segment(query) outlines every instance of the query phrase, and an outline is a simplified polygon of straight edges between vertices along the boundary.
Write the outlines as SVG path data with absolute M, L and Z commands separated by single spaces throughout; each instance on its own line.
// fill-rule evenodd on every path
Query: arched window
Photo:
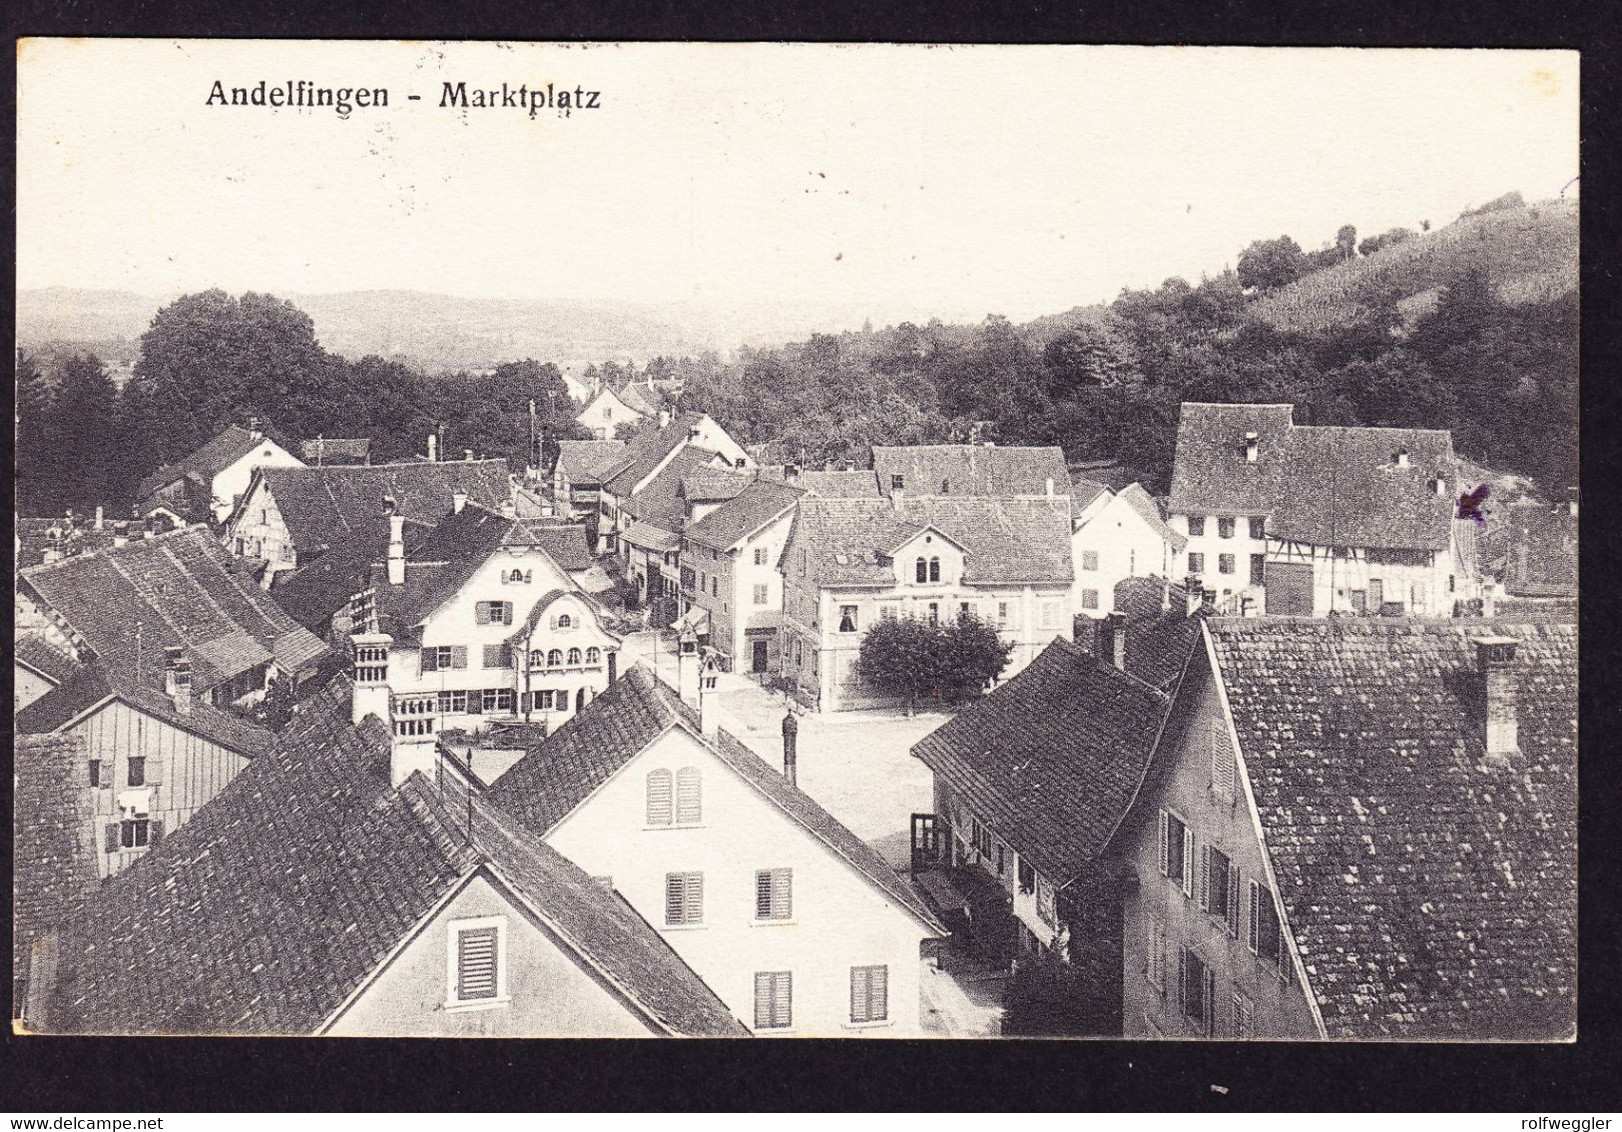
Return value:
M 934 582 L 939 582 L 941 577 L 940 564 L 940 559 L 937 557 L 931 557 L 928 565 L 929 581 Z
M 565 613 L 559 615 L 556 622 L 557 629 L 568 629 L 572 627 L 572 619 L 569 614 Z
M 676 824 L 698 824 L 702 819 L 701 788 L 701 773 L 698 767 L 688 766 L 680 769 L 676 776 Z
M 915 581 L 922 584 L 928 580 L 927 565 L 926 559 L 922 557 L 917 557 L 915 564 Z
M 545 654 L 544 650 L 536 649 L 531 651 L 530 656 L 530 665 L 533 667 L 539 667 L 545 664 Z
M 567 659 L 567 663 L 571 666 L 578 666 L 582 660 L 582 654 L 580 648 L 572 648 L 568 650 Z
M 523 570 L 515 569 L 510 572 L 509 581 L 516 583 L 520 583 L 525 580 Z
M 652 826 L 669 826 L 672 822 L 672 773 L 667 769 L 656 769 L 649 772 L 646 777 L 647 795 L 647 825 Z
M 547 663 L 549 667 L 560 667 L 563 663 L 563 654 L 562 650 L 556 649 L 551 649 L 547 656 Z
M 601 663 L 601 650 L 596 647 L 591 647 L 586 650 L 585 657 L 587 665 L 597 665 Z

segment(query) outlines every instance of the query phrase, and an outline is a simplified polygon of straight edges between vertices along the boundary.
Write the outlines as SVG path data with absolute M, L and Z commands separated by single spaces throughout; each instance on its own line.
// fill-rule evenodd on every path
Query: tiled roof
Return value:
M 655 422 L 646 423 L 627 443 L 623 456 L 616 466 L 606 472 L 605 486 L 617 497 L 628 497 L 637 484 L 652 473 L 668 456 L 688 443 L 690 432 L 703 420 L 703 414 L 686 412 L 675 416 L 669 425 L 662 428 Z
M 24 571 L 21 583 L 69 623 L 108 667 L 150 686 L 160 686 L 164 648 L 181 647 L 192 664 L 193 688 L 200 694 L 275 655 L 320 657 L 326 650 L 307 629 L 295 623 L 202 526 L 194 526 Z
M 357 539 L 371 543 L 387 543 L 387 522 L 383 498 L 392 497 L 398 514 L 419 522 L 435 522 L 450 509 L 455 490 L 464 490 L 471 501 L 495 510 L 510 497 L 510 480 L 504 459 L 311 468 L 262 468 L 255 473 L 267 483 L 280 514 L 301 556 Z
M 1330 1037 L 1426 1039 L 1493 1038 L 1544 1040 L 1569 1035 L 1575 1019 L 1576 885 L 1577 635 L 1571 625 L 1376 619 L 1317 620 L 1213 618 L 1209 627 L 1284 909 Z M 1484 769 L 1481 679 L 1471 638 L 1512 637 L 1520 641 L 1513 667 L 1520 754 L 1509 769 Z
M 1525 503 L 1504 509 L 1503 559 L 1498 568 L 1501 582 L 1508 594 L 1527 597 L 1575 596 L 1577 592 L 1578 522 L 1567 508 Z
M 1050 482 L 1054 493 L 1068 496 L 1071 480 L 1060 447 L 1009 447 L 982 445 L 926 445 L 893 447 L 873 446 L 873 470 L 877 476 L 879 490 L 890 493 L 893 475 L 902 474 L 905 493 L 914 496 L 948 495 L 997 496 L 1045 496 Z
M 13 725 L 20 734 L 45 734 L 55 732 L 87 710 L 111 698 L 117 698 L 140 712 L 249 758 L 266 752 L 274 739 L 270 730 L 234 713 L 213 706 L 195 696 L 188 712 L 177 710 L 171 697 L 159 689 L 140 685 L 95 663 L 17 713 Z
M 1168 509 L 1175 513 L 1269 514 L 1288 483 L 1288 443 L 1293 424 L 1293 406 L 1288 404 L 1217 404 L 1184 402 L 1181 407 Z M 1258 438 L 1258 460 L 1247 462 L 1245 435 L 1254 431 Z
M 1072 513 L 1074 517 L 1079 517 L 1092 502 L 1111 489 L 1106 484 L 1078 475 L 1072 475 L 1071 479 Z
M 14 743 L 13 912 L 13 979 L 26 978 L 29 970 L 28 957 L 31 943 L 76 913 L 99 883 L 95 867 L 95 846 L 88 843 L 93 823 L 86 792 L 82 787 L 86 755 L 82 737 L 48 735 L 20 735 Z
M 673 530 L 647 522 L 639 520 L 632 522 L 621 534 L 621 540 L 626 544 L 661 553 L 677 549 L 680 544 L 680 535 Z
M 1070 882 L 1103 852 L 1132 802 L 1147 769 L 1154 742 L 1169 701 L 1166 696 L 1066 641 L 1056 639 L 1023 670 L 917 743 L 911 752 L 938 774 L 980 819 L 1056 885 Z
M 95 527 L 92 519 L 79 515 L 71 522 L 65 517 L 45 518 L 19 518 L 16 525 L 17 545 L 16 566 L 18 570 L 42 564 L 46 550 L 53 549 L 62 557 L 92 553 L 111 548 L 120 537 L 128 540 L 141 539 L 148 528 L 154 533 L 175 529 L 174 524 L 156 517 L 122 520 L 106 519 L 100 530 Z
M 1116 584 L 1114 592 L 1115 611 L 1126 616 L 1125 668 L 1131 675 L 1168 694 L 1173 694 L 1191 655 L 1201 642 L 1201 620 L 1212 612 L 1212 606 L 1204 603 L 1192 618 L 1187 612 L 1185 589 L 1156 578 L 1127 578 Z M 1108 620 L 1096 621 L 1096 640 L 1090 641 L 1078 634 L 1076 645 L 1109 661 L 1112 645 Z
M 719 550 L 729 550 L 793 507 L 804 493 L 794 486 L 770 480 L 756 480 L 748 483 L 741 492 L 686 528 L 682 537 Z
M 1117 497 L 1138 513 L 1157 535 L 1171 546 L 1174 551 L 1180 552 L 1187 546 L 1187 538 L 1167 525 L 1158 504 L 1139 483 L 1133 483 L 1117 493 Z
M 365 464 L 369 462 L 372 441 L 368 438 L 321 438 L 300 441 L 301 456 L 306 462 L 314 465 L 341 464 Z
M 623 441 L 613 440 L 559 440 L 559 454 L 557 466 L 571 483 L 599 483 L 603 475 L 623 460 L 626 446 Z
M 541 546 L 559 567 L 569 573 L 589 570 L 595 563 L 587 545 L 584 524 L 566 524 L 550 522 L 530 522 L 527 527 L 537 544 Z
M 339 545 L 308 564 L 276 576 L 270 592 L 279 605 L 295 620 L 318 635 L 326 636 L 335 613 L 345 608 L 351 598 L 370 584 L 372 565 L 386 556 L 387 532 L 385 528 L 375 542 L 357 538 Z M 407 539 L 412 538 L 413 524 L 407 524 Z
M 655 416 L 664 400 L 657 391 L 649 384 L 629 383 L 618 391 L 619 398 L 629 408 L 645 416 Z
M 13 648 L 15 661 L 24 664 L 58 685 L 82 671 L 82 667 L 73 657 L 48 641 L 41 632 L 22 632 L 15 637 Z
M 554 588 L 541 595 L 530 609 L 524 620 L 520 622 L 518 630 L 508 638 L 510 644 L 518 646 L 529 638 L 547 609 L 559 598 L 565 596 L 572 596 L 583 603 L 596 616 L 600 618 L 603 612 L 601 604 L 589 595 L 578 590 L 566 590 Z M 599 629 L 615 640 L 620 638 L 599 625 Z
M 807 495 L 800 503 L 782 560 L 798 569 L 798 554 L 807 552 L 812 581 L 825 585 L 892 585 L 893 568 L 880 562 L 885 548 L 896 546 L 916 532 L 931 525 L 968 551 L 964 578 L 967 583 L 1068 582 L 1073 579 L 1069 498 L 1013 499 L 961 496 L 906 498 L 898 510 L 889 499 L 833 499 Z
M 677 452 L 663 469 L 635 494 L 620 498 L 621 510 L 627 514 L 669 531 L 679 531 L 685 519 L 685 505 L 680 494 L 681 483 L 691 474 L 707 467 L 717 456 L 713 451 L 689 445 Z
M 756 478 L 750 473 L 705 464 L 694 467 L 682 476 L 678 494 L 688 501 L 712 502 L 732 499 Z
M 350 681 L 341 677 L 301 707 L 270 754 L 254 762 L 190 820 L 99 891 L 62 931 L 52 1028 L 65 1033 L 308 1034 L 319 1028 L 438 903 L 482 868 L 495 872 L 544 923 L 653 1017 L 678 1034 L 735 1035 L 742 1029 L 710 991 L 621 900 L 474 798 L 470 828 L 466 800 L 449 806 L 419 774 L 396 790 L 389 787 L 389 734 L 376 719 L 349 725 Z
M 547 833 L 668 728 L 682 726 L 731 767 L 749 785 L 931 929 L 944 931 L 914 892 L 876 852 L 729 734 L 721 731 L 714 741 L 702 739 L 697 713 L 639 663 L 504 774 L 487 796 L 536 833 Z
M 860 470 L 838 471 L 808 471 L 802 472 L 788 481 L 810 494 L 830 498 L 878 498 L 880 494 L 876 475 L 872 471 Z
M 1268 516 L 1269 536 L 1317 545 L 1439 550 L 1449 545 L 1457 472 L 1449 432 L 1432 430 L 1295 426 L 1292 405 L 1183 404 L 1168 509 L 1180 513 Z M 1246 460 L 1246 432 L 1258 434 L 1258 461 Z M 1444 478 L 1448 491 L 1438 496 L 1434 481 Z M 1398 452 L 1408 452 L 1408 466 L 1397 465 Z
M 173 464 L 162 467 L 142 480 L 136 490 L 137 496 L 143 498 L 177 480 L 191 476 L 196 477 L 206 484 L 211 483 L 214 477 L 254 450 L 265 438 L 238 426 L 231 425 L 190 455 Z

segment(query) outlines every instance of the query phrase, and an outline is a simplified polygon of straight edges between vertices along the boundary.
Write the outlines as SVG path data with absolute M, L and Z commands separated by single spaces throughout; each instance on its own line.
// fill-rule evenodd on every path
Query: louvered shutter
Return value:
M 769 1028 L 772 1024 L 772 1008 L 773 976 L 766 972 L 757 972 L 755 976 L 755 1029 Z
M 672 776 L 670 770 L 656 769 L 647 775 L 647 823 L 651 826 L 669 826 L 672 820 Z
M 1186 948 L 1179 948 L 1178 963 L 1178 1011 L 1186 1016 L 1188 1003 L 1188 956 Z
M 498 644 L 485 644 L 483 648 L 483 667 L 487 669 L 496 669 L 504 667 L 502 663 L 502 646 Z
M 120 823 L 114 822 L 106 825 L 104 831 L 104 843 L 105 851 L 109 853 L 117 851 L 120 847 Z
M 493 603 L 482 601 L 475 602 L 475 620 L 477 625 L 486 625 L 490 623 L 491 619 L 491 607 Z
M 1185 896 L 1192 896 L 1194 876 L 1194 839 L 1191 829 L 1185 825 L 1183 829 L 1183 866 L 1182 887 Z
M 451 668 L 465 670 L 468 666 L 468 650 L 466 646 L 453 646 L 451 652 Z
M 780 972 L 775 975 L 773 993 L 773 1017 L 776 1025 L 785 1027 L 792 1025 L 792 972 Z
M 510 602 L 501 602 L 502 624 L 510 626 L 513 621 L 513 604 Z
M 677 925 L 684 922 L 685 882 L 683 874 L 671 873 L 666 877 L 666 903 L 665 922 L 669 925 Z
M 1203 968 L 1202 981 L 1203 998 L 1202 1007 L 1202 1023 L 1204 1031 L 1208 1036 L 1212 1033 L 1214 1016 L 1214 972 L 1209 964 L 1205 964 Z
M 1227 877 L 1227 903 L 1226 916 L 1228 929 L 1231 936 L 1237 939 L 1239 934 L 1240 878 L 1240 873 L 1238 868 L 1230 864 Z
M 457 999 L 463 1001 L 497 997 L 497 928 L 490 927 L 460 931 L 458 937 Z
M 1208 913 L 1211 909 L 1211 846 L 1204 846 L 1199 854 L 1200 860 L 1200 878 L 1199 889 L 1201 910 Z
M 149 831 L 148 836 L 149 844 L 155 844 L 163 837 L 164 831 L 164 822 L 160 820 L 153 820 L 149 822 Z
M 1260 930 L 1259 911 L 1259 888 L 1257 882 L 1251 881 L 1249 885 L 1249 928 L 1247 944 L 1251 954 L 1258 954 L 1258 946 Z
M 696 767 L 684 767 L 679 770 L 676 777 L 676 820 L 678 824 L 698 824 L 702 819 L 701 771 Z
M 684 909 L 686 918 L 685 922 L 691 924 L 703 923 L 703 873 L 689 873 L 686 878 Z
M 482 714 L 483 710 L 483 692 L 479 689 L 472 689 L 467 692 L 467 714 Z
M 880 965 L 870 969 L 869 986 L 869 1020 L 877 1021 L 887 1019 L 887 966 Z
M 867 1020 L 868 983 L 868 968 L 852 967 L 850 975 L 850 1018 L 852 1022 L 862 1022 Z
M 1159 858 L 1161 876 L 1169 876 L 1169 815 L 1167 811 L 1161 810 L 1159 816 Z
M 438 658 L 438 649 L 434 647 L 424 647 L 420 654 L 420 673 L 430 673 L 439 671 Z

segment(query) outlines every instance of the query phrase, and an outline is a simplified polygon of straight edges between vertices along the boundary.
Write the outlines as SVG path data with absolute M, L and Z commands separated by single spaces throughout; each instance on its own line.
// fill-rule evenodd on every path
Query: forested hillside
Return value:
M 1192 283 L 1176 277 L 1151 290 L 1125 291 L 1107 305 L 1080 308 L 1017 325 L 995 314 L 972 326 L 931 322 L 825 335 L 783 346 L 650 359 L 642 371 L 685 379 L 682 407 L 710 412 L 744 443 L 770 445 L 770 457 L 815 465 L 834 459 L 866 463 L 870 445 L 977 439 L 1062 445 L 1073 462 L 1119 458 L 1156 490 L 1169 478 L 1179 403 L 1186 400 L 1293 402 L 1298 423 L 1451 428 L 1459 452 L 1482 466 L 1531 477 L 1554 493 L 1577 480 L 1578 330 L 1575 205 L 1527 204 L 1511 195 L 1434 230 L 1397 229 L 1360 239 L 1349 224 L 1311 253 L 1288 236 L 1255 241 L 1238 256 L 1236 268 Z M 121 392 L 93 353 L 24 354 L 19 360 L 18 504 L 25 515 L 127 501 L 132 485 L 159 464 L 189 453 L 225 425 L 256 414 L 290 437 L 368 436 L 380 461 L 421 452 L 427 431 L 444 424 L 446 449 L 523 458 L 528 400 L 535 399 L 550 438 L 574 435 L 573 414 L 553 358 L 510 362 L 492 376 L 430 375 L 374 356 L 351 361 L 323 348 L 309 314 L 272 296 L 211 291 L 182 297 L 162 309 L 142 337 L 133 375 Z M 605 365 L 599 373 L 628 376 L 631 367 Z

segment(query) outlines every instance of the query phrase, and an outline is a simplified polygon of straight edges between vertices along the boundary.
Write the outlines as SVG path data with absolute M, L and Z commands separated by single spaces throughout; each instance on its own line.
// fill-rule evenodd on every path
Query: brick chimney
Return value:
M 387 554 L 387 575 L 389 584 L 395 586 L 404 584 L 406 571 L 403 544 L 403 517 L 391 511 L 389 516 L 390 536 Z
M 1119 612 L 1112 612 L 1107 615 L 1107 634 L 1110 646 L 1111 663 L 1118 669 L 1124 671 L 1126 650 L 1127 620 L 1125 613 Z
M 431 432 L 427 438 L 427 459 L 429 463 L 437 462 L 438 454 L 437 438 L 436 434 Z
M 797 740 L 798 722 L 794 713 L 790 711 L 785 713 L 781 725 L 783 744 L 783 774 L 789 784 L 797 786 Z
M 460 514 L 464 509 L 468 501 L 468 495 L 466 491 L 460 488 L 453 490 L 453 513 Z
M 1519 754 L 1517 696 L 1514 663 L 1519 642 L 1514 638 L 1498 636 L 1472 638 L 1477 658 L 1477 669 L 1482 680 L 1481 722 L 1485 743 L 1485 764 L 1490 767 L 1506 767 Z
M 1203 584 L 1199 575 L 1190 573 L 1184 580 L 1186 595 L 1186 616 L 1194 616 L 1202 607 L 1204 600 Z
M 1257 432 L 1251 431 L 1245 433 L 1245 458 L 1248 463 L 1258 463 L 1259 455 L 1259 437 Z

